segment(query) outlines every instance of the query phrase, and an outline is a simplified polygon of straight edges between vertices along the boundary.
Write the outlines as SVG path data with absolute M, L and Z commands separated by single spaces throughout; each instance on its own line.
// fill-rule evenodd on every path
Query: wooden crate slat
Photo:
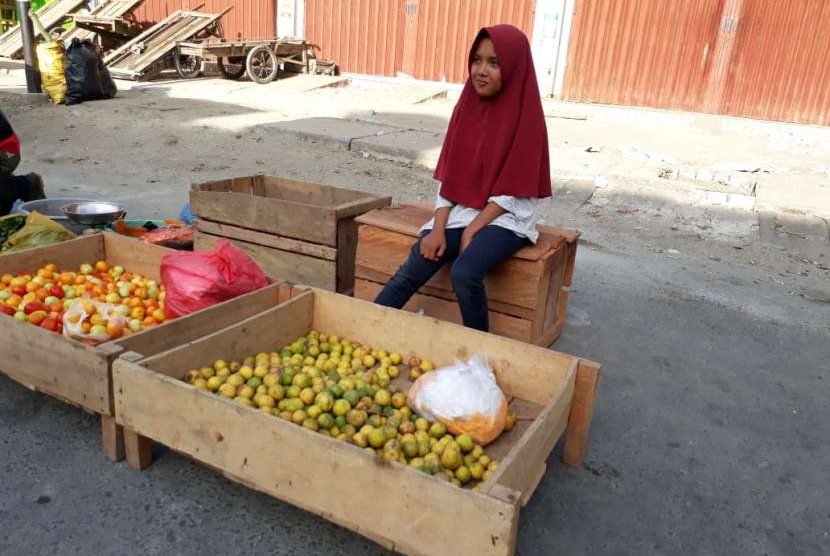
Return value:
M 206 220 L 199 220 L 194 224 L 198 230 L 212 235 L 244 241 L 312 257 L 330 261 L 337 261 L 338 250 L 327 246 L 309 243 L 273 234 L 270 234 Z
M 337 287 L 336 276 L 336 262 L 328 261 L 243 241 L 221 237 L 197 231 L 194 240 L 194 248 L 199 251 L 210 250 L 214 248 L 217 241 L 225 239 L 246 252 L 255 260 L 267 275 L 273 278 L 295 282 L 333 290 Z
M 434 318 L 461 325 L 462 319 L 457 301 L 446 300 L 421 293 L 416 293 L 403 309 L 413 312 L 423 310 L 427 318 Z M 525 342 L 532 343 L 531 321 L 502 313 L 497 312 L 491 309 L 489 313 L 491 332 L 506 337 Z M 355 282 L 355 296 L 359 299 L 370 301 L 374 300 L 383 288 L 382 284 L 358 278 Z
M 533 310 L 538 306 L 538 279 L 540 275 L 539 262 L 511 257 L 485 276 L 485 283 L 488 299 Z M 415 241 L 409 235 L 370 226 L 365 224 L 360 226 L 356 259 L 357 277 L 364 278 L 359 269 L 366 268 L 387 276 L 387 282 L 406 260 Z M 443 290 L 447 296 L 454 298 L 450 265 L 445 265 L 427 284 L 434 289 Z

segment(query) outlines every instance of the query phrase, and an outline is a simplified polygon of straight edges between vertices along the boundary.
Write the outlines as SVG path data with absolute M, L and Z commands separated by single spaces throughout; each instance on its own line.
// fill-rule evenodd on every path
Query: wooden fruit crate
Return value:
M 192 185 L 191 210 L 198 218 L 195 245 L 196 250 L 210 249 L 218 238 L 226 238 L 249 253 L 268 275 L 333 291 L 352 294 L 354 286 L 354 263 L 357 235 L 355 217 L 374 209 L 389 206 L 392 199 L 345 189 L 260 175 Z
M 6 316 L 0 316 L 3 331 L 0 335 L 0 372 L 30 389 L 44 393 L 101 416 L 103 450 L 110 459 L 117 461 L 124 458 L 122 431 L 114 420 L 111 372 L 112 361 L 125 351 L 138 350 L 148 354 L 161 352 L 249 317 L 271 306 L 280 298 L 287 296 L 285 284 L 274 282 L 266 288 L 129 336 L 93 347 Z M 130 271 L 159 280 L 161 258 L 170 250 L 110 233 L 97 233 L 58 244 L 0 256 L 0 273 L 32 272 L 51 262 L 61 268 L 76 269 L 82 264 L 105 260 L 111 265 L 121 265 Z
M 583 461 L 600 368 L 596 363 L 511 340 L 312 288 L 258 315 L 182 347 L 146 359 L 137 353 L 125 354 L 114 363 L 113 375 L 117 421 L 124 426 L 128 464 L 139 469 L 151 464 L 152 439 L 214 469 L 230 479 L 286 501 L 372 539 L 388 549 L 412 555 L 507 556 L 514 553 L 520 507 L 528 501 L 545 472 L 548 455 L 564 436 L 563 462 L 579 466 Z M 442 366 L 480 351 L 486 353 L 499 382 L 520 417 L 515 427 L 487 447 L 487 452 L 502 462 L 495 475 L 476 492 L 455 486 L 396 463 L 387 463 L 354 446 L 316 433 L 186 384 L 181 377 L 191 368 L 212 364 L 217 359 L 238 359 L 254 353 L 275 351 L 312 329 L 399 352 L 406 358 L 416 354 Z
M 572 281 L 579 231 L 539 226 L 540 237 L 537 244 L 522 249 L 487 275 L 485 281 L 490 312 L 491 333 L 546 347 L 551 345 L 560 335 L 564 326 L 570 287 Z M 373 211 L 356 219 L 359 224 L 356 270 L 355 297 L 372 301 L 407 258 L 421 228 L 432 216 L 432 208 L 422 205 L 406 204 L 399 207 Z M 462 320 L 450 275 L 450 265 L 445 265 L 406 305 L 404 309 L 460 324 Z

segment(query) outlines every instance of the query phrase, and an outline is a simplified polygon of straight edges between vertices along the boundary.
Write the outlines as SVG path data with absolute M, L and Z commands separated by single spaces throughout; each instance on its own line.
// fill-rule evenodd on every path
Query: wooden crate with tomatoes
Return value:
M 601 366 L 584 359 L 321 290 L 293 291 L 291 298 L 259 314 L 203 338 L 150 357 L 135 352 L 122 355 L 113 365 L 116 418 L 124 426 L 128 465 L 141 469 L 152 463 L 152 441 L 156 441 L 223 474 L 227 478 L 290 503 L 372 539 L 388 549 L 411 555 L 513 556 L 521 507 L 529 500 L 544 474 L 554 445 L 564 440 L 562 460 L 568 465 L 582 465 Z M 416 457 L 403 464 L 401 453 L 386 456 L 396 430 L 388 421 L 375 424 L 371 432 L 360 427 L 369 411 L 369 422 L 383 414 L 394 416 L 388 390 L 375 392 L 374 401 L 363 399 L 350 411 L 349 393 L 371 374 L 380 379 L 380 371 L 359 354 L 355 372 L 326 376 L 333 384 L 315 391 L 302 376 L 304 387 L 319 412 L 315 421 L 310 406 L 291 414 L 291 389 L 300 390 L 298 375 L 313 372 L 303 356 L 314 358 L 312 351 L 319 347 L 316 366 L 331 349 L 331 343 L 379 354 L 382 350 L 413 366 L 426 360 L 438 369 L 483 352 L 515 418 L 515 424 L 483 448 L 491 460 L 486 474 L 451 485 L 445 471 L 415 466 Z M 223 385 L 187 383 L 191 374 L 206 370 Z M 276 370 L 285 388 L 261 374 L 275 357 L 283 361 Z M 331 418 L 330 412 L 347 416 L 348 425 L 334 433 Z M 247 383 L 231 382 L 247 365 L 252 377 Z M 295 374 L 288 372 L 295 354 L 306 367 Z M 394 385 L 402 391 L 412 385 L 402 372 Z M 269 393 L 250 398 L 257 380 Z M 428 425 L 434 441 L 445 434 Z M 281 405 L 268 403 L 272 389 Z M 314 335 L 329 346 L 308 343 Z M 420 421 L 410 414 L 402 425 Z M 368 433 L 369 446 L 357 438 Z M 374 443 L 379 430 L 381 444 Z
M 0 256 L 0 305 L 2 329 L 0 336 L 0 372 L 26 387 L 60 399 L 101 416 L 103 452 L 115 462 L 123 457 L 123 433 L 114 420 L 111 363 L 124 351 L 140 350 L 145 353 L 157 353 L 207 334 L 257 313 L 287 294 L 286 285 L 275 281 L 263 289 L 172 321 L 166 321 L 161 311 L 160 267 L 162 258 L 169 250 L 111 233 L 97 233 L 61 243 Z M 89 321 L 88 333 L 105 333 L 112 339 L 94 345 L 66 337 L 62 331 L 64 301 L 79 295 L 125 305 L 129 313 L 126 330 Z

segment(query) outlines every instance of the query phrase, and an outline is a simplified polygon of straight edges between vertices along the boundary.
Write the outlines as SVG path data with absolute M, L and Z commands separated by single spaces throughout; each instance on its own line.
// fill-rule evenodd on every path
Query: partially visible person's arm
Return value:
M 463 251 L 472 240 L 475 235 L 482 229 L 491 223 L 497 218 L 507 212 L 505 209 L 495 202 L 489 202 L 485 207 L 463 232 L 460 245 L 460 250 Z
M 442 197 L 439 192 L 436 201 L 436 207 L 433 228 L 420 242 L 420 252 L 425 259 L 432 261 L 438 261 L 444 254 L 446 250 L 446 228 L 452 208 L 452 203 Z

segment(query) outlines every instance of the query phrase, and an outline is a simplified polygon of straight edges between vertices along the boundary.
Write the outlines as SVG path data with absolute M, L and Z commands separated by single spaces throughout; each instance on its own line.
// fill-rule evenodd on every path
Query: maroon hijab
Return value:
M 469 75 L 451 119 L 434 177 L 441 182 L 441 195 L 452 202 L 477 209 L 483 209 L 489 197 L 500 195 L 540 198 L 551 197 L 548 142 L 545 121 L 529 43 L 525 35 L 518 29 L 510 25 L 498 25 L 481 29 L 471 49 L 468 60 L 468 74 L 479 42 L 486 37 L 490 38 L 498 55 L 502 78 L 502 89 L 495 97 L 481 98 L 474 88 Z

